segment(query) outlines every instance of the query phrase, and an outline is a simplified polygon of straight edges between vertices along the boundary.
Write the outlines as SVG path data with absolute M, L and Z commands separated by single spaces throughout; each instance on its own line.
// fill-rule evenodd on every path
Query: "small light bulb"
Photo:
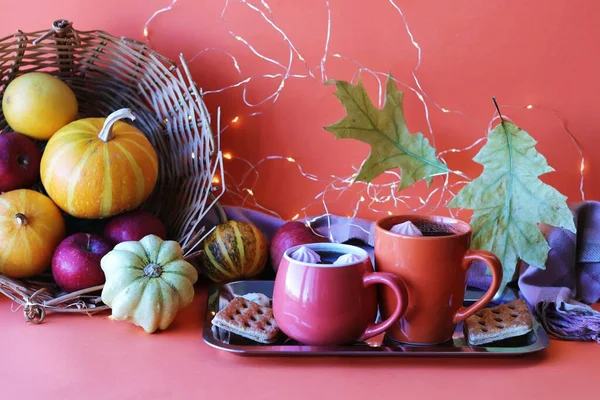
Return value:
M 287 161 L 292 163 L 295 162 L 295 159 L 291 157 L 287 157 L 286 159 Z
M 191 154 L 192 159 L 195 159 L 195 154 L 193 151 Z
M 293 219 L 293 221 L 298 219 L 299 218 L 299 214 L 294 215 L 291 219 L 292 221 Z
M 441 108 L 441 111 L 445 113 L 449 113 L 450 111 L 450 110 L 443 108 Z
M 253 191 L 250 189 L 246 189 L 246 190 L 252 197 L 254 195 Z
M 223 156 L 225 159 L 230 160 L 232 159 L 232 154 L 230 153 L 224 153 Z
M 147 27 L 144 27 L 143 34 L 145 38 L 148 38 L 149 34 L 149 32 Z
M 360 201 L 360 202 L 364 202 L 365 200 L 364 196 L 361 196 Z
M 220 182 L 220 181 L 219 177 L 215 176 L 212 180 L 212 183 L 215 184 L 219 184 Z
M 526 108 L 528 109 L 532 109 L 533 107 L 533 105 L 529 104 L 529 106 L 528 104 Z
M 386 212 L 389 213 L 387 214 L 391 216 L 393 213 L 390 211 Z
M 239 120 L 239 116 L 235 116 L 237 117 L 233 118 L 231 122 L 233 123 L 237 123 Z

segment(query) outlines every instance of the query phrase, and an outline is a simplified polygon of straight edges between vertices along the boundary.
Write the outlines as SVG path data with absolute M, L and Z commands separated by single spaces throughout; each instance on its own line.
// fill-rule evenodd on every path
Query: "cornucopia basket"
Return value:
M 218 128 L 213 134 L 210 116 L 182 55 L 178 65 L 149 48 L 144 43 L 124 37 L 116 37 L 102 31 L 77 31 L 67 19 L 53 22 L 51 29 L 27 33 L 20 31 L 0 39 L 0 97 L 12 80 L 25 73 L 35 71 L 46 72 L 58 77 L 70 87 L 76 95 L 79 106 L 78 118 L 106 116 L 118 109 L 129 108 L 136 118 L 131 123 L 145 134 L 156 151 L 159 163 L 158 177 L 153 193 L 140 207 L 150 211 L 164 223 L 168 238 L 176 241 L 181 245 L 185 258 L 193 263 L 200 251 L 200 243 L 209 232 L 203 220 L 210 210 L 224 218 L 218 200 L 226 187 L 222 184 L 214 186 L 213 179 L 216 175 L 223 176 Z M 30 279 L 13 279 L 0 275 L 0 292 L 22 306 L 26 320 L 36 323 L 42 322 L 47 311 L 85 313 L 89 314 L 107 309 L 99 297 L 99 286 L 68 294 L 62 293 L 52 280 L 52 275 L 47 272 Z M 64 214 L 68 226 L 86 230 L 88 225 L 98 221 L 79 220 Z M 0 110 L 0 131 L 10 128 Z M 42 184 L 36 184 L 32 189 L 45 193 Z M 39 146 L 43 149 L 46 142 L 38 141 Z

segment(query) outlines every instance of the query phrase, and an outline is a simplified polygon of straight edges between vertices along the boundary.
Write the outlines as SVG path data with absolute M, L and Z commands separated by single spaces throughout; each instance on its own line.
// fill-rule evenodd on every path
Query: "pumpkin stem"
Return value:
M 16 219 L 20 226 L 24 226 L 28 224 L 28 219 L 25 214 L 20 213 L 16 213 L 14 216 L 15 220 Z
M 124 118 L 128 118 L 132 120 L 132 121 L 136 119 L 129 108 L 122 108 L 112 113 L 107 117 L 101 130 L 98 135 L 98 138 L 105 142 L 107 142 L 112 139 L 112 129 L 114 124 L 119 120 Z
M 154 278 L 160 277 L 162 273 L 162 268 L 160 265 L 156 264 L 149 264 L 144 267 L 143 271 L 143 275 L 147 277 Z

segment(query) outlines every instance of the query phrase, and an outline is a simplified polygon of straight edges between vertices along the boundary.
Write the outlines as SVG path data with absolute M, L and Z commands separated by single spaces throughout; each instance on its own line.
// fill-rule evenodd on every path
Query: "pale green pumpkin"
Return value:
M 194 297 L 194 285 L 198 278 L 197 270 L 184 259 L 182 249 L 176 241 L 164 241 L 156 235 L 147 235 L 139 241 L 121 242 L 102 258 L 101 265 L 106 277 L 106 282 L 101 295 L 102 301 L 112 309 L 112 320 L 128 321 L 140 326 L 148 333 L 167 329 L 174 319 L 178 311 L 191 303 Z

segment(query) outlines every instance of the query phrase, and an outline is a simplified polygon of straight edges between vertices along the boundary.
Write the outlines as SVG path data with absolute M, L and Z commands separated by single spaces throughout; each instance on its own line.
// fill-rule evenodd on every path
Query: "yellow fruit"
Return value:
M 31 72 L 20 76 L 11 81 L 5 91 L 2 101 L 2 110 L 7 122 L 14 131 L 39 140 L 47 140 L 59 129 L 76 119 L 78 111 L 78 103 L 75 95 L 69 86 L 56 77 L 46 73 L 38 72 Z
M 58 207 L 53 203 L 51 199 L 40 193 L 29 189 L 18 189 L 0 194 L 0 274 L 15 278 L 31 277 L 43 271 L 50 266 L 54 250 L 64 238 L 66 233 L 65 223 Z
M 72 216 L 80 218 L 97 219 L 110 217 L 136 208 L 149 197 L 155 186 L 158 178 L 158 156 L 151 143 L 142 132 L 132 125 L 119 120 L 125 118 L 136 119 L 129 109 L 120 109 L 105 118 L 87 118 L 74 121 L 60 129 L 47 143 L 40 164 L 41 181 L 49 196 L 59 207 Z

